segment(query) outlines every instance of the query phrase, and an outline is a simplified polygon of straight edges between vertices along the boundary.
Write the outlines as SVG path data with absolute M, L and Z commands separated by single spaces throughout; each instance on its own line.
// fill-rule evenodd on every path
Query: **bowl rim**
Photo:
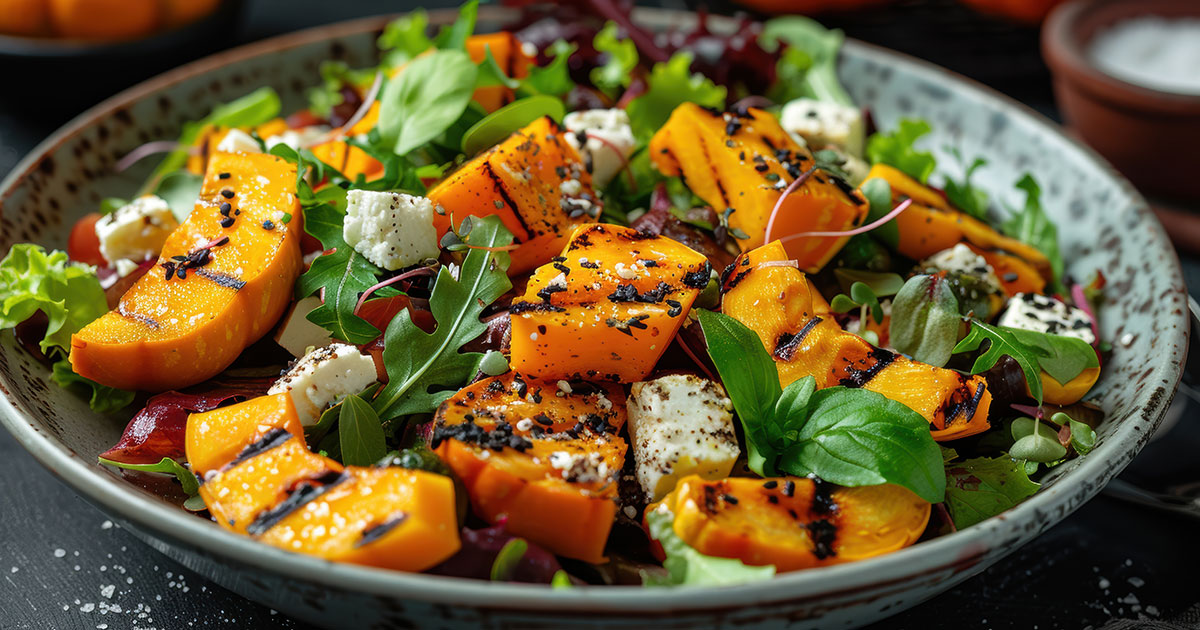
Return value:
M 1161 90 L 1132 83 L 1102 71 L 1091 62 L 1076 29 L 1080 22 L 1094 14 L 1098 7 L 1119 5 L 1129 10 L 1121 19 L 1154 14 L 1152 3 L 1130 3 L 1119 0 L 1072 0 L 1055 8 L 1047 18 L 1041 32 L 1041 46 L 1044 59 L 1053 72 L 1055 79 L 1070 82 L 1098 100 L 1113 102 L 1131 109 L 1187 116 L 1200 116 L 1200 94 L 1186 94 Z M 1169 0 L 1157 0 L 1165 4 L 1183 4 Z M 1200 18 L 1200 4 L 1196 4 L 1196 14 Z
M 1150 395 L 1146 405 L 1133 414 L 1070 473 L 1085 484 L 1053 484 L 1008 511 L 966 529 L 865 561 L 780 574 L 770 581 L 733 586 L 650 589 L 639 586 L 586 586 L 551 591 L 546 585 L 503 583 L 395 571 L 332 562 L 278 549 L 225 530 L 114 481 L 111 473 L 74 453 L 26 419 L 25 414 L 0 383 L 0 421 L 40 463 L 97 506 L 158 539 L 171 540 L 227 562 L 367 594 L 503 610 L 536 609 L 547 613 L 586 611 L 664 616 L 674 609 L 700 610 L 769 604 L 787 600 L 814 600 L 862 592 L 865 588 L 889 585 L 899 588 L 914 577 L 982 569 L 1000 546 L 987 541 L 1004 540 L 1022 543 L 1059 520 L 1094 495 L 1134 456 L 1161 421 L 1182 375 L 1190 329 L 1187 316 L 1180 316 L 1180 342 L 1169 358 L 1154 367 L 1170 389 L 1166 395 Z M 302 30 L 233 48 L 184 65 L 133 86 L 87 110 L 42 141 L 0 183 L 0 207 L 43 158 L 100 118 L 167 87 L 219 68 L 254 57 L 337 38 L 378 30 L 401 14 L 356 19 Z M 1025 119 L 1045 133 L 1060 136 L 1098 166 L 1131 198 L 1135 211 L 1146 202 L 1100 155 L 1063 133 L 1058 126 L 1034 110 L 990 88 L 925 61 L 849 38 L 844 44 L 855 55 L 944 82 L 957 82 L 955 86 Z M 634 18 L 680 21 L 680 11 L 638 8 Z M 1178 255 L 1171 249 L 1172 289 L 1185 292 Z M 480 7 L 480 19 L 494 19 L 507 15 L 500 7 Z M 1164 228 L 1147 213 L 1148 226 L 1164 244 L 1168 243 Z M 432 23 L 454 15 L 454 10 L 430 10 Z

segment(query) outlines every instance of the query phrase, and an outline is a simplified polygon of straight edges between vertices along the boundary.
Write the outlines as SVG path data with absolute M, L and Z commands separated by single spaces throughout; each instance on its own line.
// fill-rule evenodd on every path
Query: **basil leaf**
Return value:
M 1023 465 L 1009 457 L 969 459 L 961 463 L 946 465 L 947 484 L 945 496 L 945 504 L 957 528 L 962 529 L 1001 513 L 1038 491 L 1039 485 L 1030 480 Z
M 560 122 L 565 114 L 565 107 L 562 101 L 556 97 L 544 95 L 536 95 L 517 100 L 491 113 L 468 129 L 462 139 L 462 151 L 468 156 L 472 156 L 505 140 L 513 133 L 536 120 L 546 116 Z
M 401 65 L 433 47 L 433 43 L 427 35 L 428 15 L 424 9 L 418 8 L 389 23 L 377 40 L 377 45 L 384 54 L 384 66 L 395 67 Z
M 1040 200 L 1041 189 L 1031 174 L 1027 173 L 1016 183 L 1016 187 L 1026 192 L 1026 201 L 1023 209 L 1002 224 L 1003 231 L 1012 237 L 1036 248 L 1046 256 L 1050 263 L 1053 275 L 1053 284 L 1050 288 L 1050 292 L 1067 293 L 1062 284 L 1064 264 L 1059 245 L 1056 226 L 1045 213 Z
M 523 538 L 513 538 L 506 543 L 497 554 L 493 562 L 490 572 L 490 581 L 506 581 L 510 579 L 528 549 L 528 544 Z
M 485 59 L 477 65 L 476 89 L 495 86 L 502 86 L 512 89 L 520 87 L 520 81 L 510 78 L 495 59 L 489 44 L 485 48 Z
M 406 155 L 445 132 L 465 111 L 474 91 L 477 70 L 467 53 L 456 50 L 440 50 L 412 60 L 397 77 L 388 82 L 381 95 L 378 130 L 383 141 L 392 146 L 396 155 Z
M 914 146 L 918 139 L 931 131 L 930 123 L 919 119 L 901 119 L 892 133 L 877 132 L 868 139 L 866 151 L 869 162 L 887 164 L 905 173 L 924 184 L 936 166 L 936 160 L 931 153 L 917 150 Z
M 198 494 L 199 484 L 195 475 L 180 463 L 170 458 L 165 457 L 156 464 L 133 464 L 98 458 L 99 463 L 123 469 L 145 472 L 170 474 L 176 477 L 180 483 L 183 491 L 190 496 Z
M 160 179 L 153 193 L 165 201 L 178 221 L 183 222 L 193 210 L 199 196 L 203 181 L 202 176 L 183 170 L 179 170 L 167 174 Z
M 893 300 L 889 332 L 889 338 L 894 348 L 920 362 L 939 367 L 944 367 L 953 353 L 962 320 L 958 312 L 958 306 L 953 291 L 940 275 L 919 275 L 910 278 Z
M 494 214 L 483 218 L 472 219 L 470 233 L 461 238 L 470 246 L 474 246 L 465 257 L 457 279 L 444 266 L 437 277 L 429 301 L 437 326 L 433 334 L 426 333 L 414 324 L 407 309 L 395 317 L 385 332 L 384 362 L 388 373 L 388 382 L 376 398 L 373 406 L 381 418 L 386 420 L 403 415 L 431 412 L 476 373 L 482 354 L 477 352 L 459 352 L 461 346 L 484 332 L 487 326 L 478 319 L 484 309 L 512 287 L 506 272 L 510 262 L 509 253 L 478 248 L 502 247 L 511 243 L 513 238 Z
M 961 183 L 947 176 L 943 188 L 948 201 L 956 207 L 973 217 L 982 221 L 987 221 L 988 199 L 988 194 L 983 190 L 972 185 L 971 179 L 975 171 L 987 164 L 985 158 L 977 157 L 971 164 L 964 169 L 964 175 Z M 957 147 L 950 147 L 949 152 L 962 164 L 961 153 Z
M 973 319 L 966 337 L 953 348 L 953 353 L 977 350 L 984 340 L 989 340 L 989 345 L 984 353 L 977 357 L 971 369 L 972 374 L 982 373 L 994 366 L 1001 356 L 1011 356 L 1018 364 L 1024 373 L 1031 396 L 1040 406 L 1043 394 L 1040 372 L 1044 371 L 1061 384 L 1066 384 L 1077 376 L 1085 369 L 1099 366 L 1098 360 L 1092 347 L 1080 339 L 1025 330 L 989 325 Z
M 724 107 L 727 91 L 725 87 L 716 85 L 700 73 L 692 73 L 690 69 L 693 57 L 690 52 L 677 52 L 667 62 L 654 64 L 647 81 L 647 90 L 628 104 L 626 108 L 635 137 L 641 142 L 647 142 L 654 133 L 664 125 L 676 107 L 685 102 L 694 102 L 705 107 Z
M 888 181 L 882 178 L 874 177 L 863 182 L 859 189 L 868 202 L 869 210 L 864 225 L 882 218 L 893 209 L 891 187 Z M 898 247 L 900 236 L 898 224 L 893 220 L 871 231 L 872 235 L 894 250 Z
M 619 28 L 615 22 L 610 21 L 594 36 L 593 45 L 596 51 L 607 55 L 604 65 L 591 70 L 589 77 L 594 85 L 612 97 L 617 96 L 619 91 L 630 85 L 632 74 L 639 61 L 636 45 L 627 38 L 618 38 Z
M 383 457 L 387 451 L 385 438 L 380 419 L 369 403 L 356 395 L 348 395 L 340 405 L 341 410 L 338 419 L 338 435 L 342 458 L 344 465 L 366 466 L 373 465 Z
M 264 123 L 279 115 L 281 108 L 281 99 L 271 87 L 262 87 L 230 102 L 216 106 L 204 119 L 184 124 L 179 141 L 179 148 L 168 154 L 153 172 L 150 181 L 154 182 L 168 173 L 181 169 L 186 164 L 189 150 L 203 129 L 208 126 L 239 127 L 250 127 Z
M 777 434 L 772 431 L 774 404 L 782 394 L 776 365 L 756 334 L 739 321 L 726 315 L 699 309 L 698 316 L 707 346 L 707 351 L 715 366 L 743 426 L 747 444 L 749 468 L 760 475 L 769 476 L 776 474 L 774 466 Z
M 57 348 L 65 356 L 69 352 L 71 336 L 108 311 L 105 294 L 92 267 L 69 261 L 67 254 L 58 250 L 47 253 L 41 246 L 30 244 L 15 244 L 0 262 L 0 330 L 16 327 L 39 310 L 47 316 L 48 323 L 45 334 L 39 344 L 42 351 L 48 353 Z
M 553 58 L 551 62 L 543 66 L 530 66 L 528 77 L 522 80 L 519 91 L 523 94 L 540 94 L 556 96 L 560 96 L 565 94 L 576 86 L 570 76 L 568 64 L 569 57 L 577 50 L 577 46 L 563 40 L 559 40 L 550 46 L 548 52 Z
M 942 453 L 929 432 L 928 422 L 917 412 L 878 393 L 836 386 L 816 391 L 803 410 L 785 412 L 790 420 L 807 413 L 807 420 L 796 430 L 794 440 L 782 453 L 779 467 L 790 474 L 801 476 L 811 474 L 842 486 L 858 486 L 888 483 L 904 486 L 929 503 L 941 502 L 945 489 Z
M 705 555 L 690 546 L 676 534 L 673 525 L 675 515 L 665 505 L 646 513 L 646 522 L 652 538 L 660 543 L 666 558 L 663 563 L 668 572 L 667 578 L 660 580 L 651 580 L 644 576 L 648 586 L 677 585 L 723 585 L 747 583 L 769 579 L 775 575 L 775 566 L 749 566 L 736 559 L 714 557 Z
M 114 412 L 129 406 L 133 401 L 136 393 L 105 386 L 75 373 L 69 361 L 64 359 L 55 362 L 52 366 L 51 381 L 61 388 L 73 390 L 82 393 L 90 393 L 89 406 L 94 411 L 105 414 Z

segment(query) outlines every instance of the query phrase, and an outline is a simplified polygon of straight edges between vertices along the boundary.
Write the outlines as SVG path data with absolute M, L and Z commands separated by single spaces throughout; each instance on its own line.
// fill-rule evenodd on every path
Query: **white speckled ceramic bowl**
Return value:
M 1102 315 L 1101 333 L 1115 345 L 1094 398 L 1108 413 L 1096 450 L 1059 468 L 1040 493 L 1010 511 L 965 530 L 868 561 L 787 574 L 766 583 L 724 588 L 585 587 L 566 590 L 408 574 L 330 563 L 261 545 L 186 513 L 95 464 L 96 455 L 117 440 L 126 419 L 97 416 L 82 401 L 48 384 L 47 371 L 3 336 L 0 357 L 0 420 L 36 458 L 94 503 L 160 551 L 227 588 L 301 619 L 328 627 L 416 627 L 497 628 L 628 627 L 684 628 L 731 627 L 850 627 L 876 620 L 937 594 L 970 577 L 1065 517 L 1094 495 L 1134 457 L 1162 419 L 1180 378 L 1189 336 L 1185 287 L 1175 253 L 1141 196 L 1093 153 L 1062 135 L 1060 129 L 1013 101 L 933 66 L 857 42 L 846 43 L 840 67 L 843 80 L 884 129 L 906 115 L 928 118 L 935 128 L 931 144 L 944 164 L 953 164 L 943 147 L 957 145 L 966 156 L 983 155 L 991 162 L 977 178 L 1010 206 L 1021 201 L 1012 185 L 1023 172 L 1033 171 L 1043 183 L 1045 207 L 1058 223 L 1070 273 L 1086 279 L 1099 267 L 1110 280 L 1109 303 Z M 0 186 L 0 251 L 21 240 L 63 247 L 70 224 L 104 197 L 129 194 L 147 173 L 111 174 L 113 161 L 144 141 L 173 137 L 184 121 L 202 116 L 212 105 L 268 83 L 282 93 L 287 108 L 302 105 L 304 88 L 315 83 L 318 63 L 331 57 L 366 66 L 375 55 L 374 40 L 386 19 L 369 19 L 311 30 L 243 47 L 188 65 L 125 92 L 83 114 L 43 143 Z M 683 13 L 641 11 L 636 17 L 651 26 L 679 25 L 695 18 Z M 482 12 L 485 23 L 495 24 L 503 12 L 490 8 Z

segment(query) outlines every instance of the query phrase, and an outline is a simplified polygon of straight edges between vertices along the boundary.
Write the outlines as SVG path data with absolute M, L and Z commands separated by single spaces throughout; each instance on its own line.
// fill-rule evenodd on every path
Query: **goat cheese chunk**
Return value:
M 1011 299 L 1007 307 L 998 320 L 998 325 L 1006 327 L 1077 338 L 1093 345 L 1096 341 L 1092 326 L 1092 318 L 1082 309 L 1064 303 L 1052 297 L 1035 294 L 1019 293 Z
M 865 128 L 861 110 L 852 106 L 806 98 L 800 98 L 788 102 L 781 111 L 780 120 L 781 125 L 787 132 L 801 137 L 806 144 L 817 151 L 827 145 L 835 145 L 842 148 L 854 157 L 862 158 L 864 149 Z
M 245 132 L 235 128 L 229 130 L 217 145 L 215 151 L 225 153 L 261 153 L 262 149 L 258 142 L 252 136 Z
M 387 270 L 397 270 L 439 255 L 437 232 L 433 225 L 434 206 L 428 198 L 399 193 L 351 190 L 347 194 L 347 212 L 344 222 L 343 234 L 345 241 L 374 264 Z
M 321 299 L 316 296 L 311 296 L 299 300 L 293 304 L 274 337 L 278 344 L 297 358 L 304 356 L 310 348 L 322 347 L 330 343 L 332 339 L 330 332 L 309 320 L 306 316 L 322 304 Z
M 580 155 L 592 176 L 594 188 L 602 190 L 624 167 L 636 146 L 627 112 L 621 109 L 594 109 L 568 113 L 564 119 L 564 125 L 570 133 L 566 134 L 567 141 Z
M 284 144 L 296 150 L 309 147 L 325 138 L 332 128 L 324 125 L 315 125 L 298 129 L 289 129 L 277 135 L 270 136 L 263 141 L 268 151 L 277 144 Z
M 740 453 L 733 424 L 731 402 L 720 384 L 692 375 L 675 374 L 661 377 L 651 381 L 634 383 L 627 401 L 628 423 L 635 462 L 636 476 L 649 502 L 657 501 L 672 490 L 681 478 L 694 474 L 709 480 L 727 477 Z
M 1003 288 L 992 266 L 981 256 L 962 243 L 958 243 L 953 247 L 936 253 L 923 261 L 920 266 L 926 269 L 935 269 L 940 271 L 955 272 L 981 279 L 990 292 L 1003 294 Z
M 127 259 L 136 263 L 151 258 L 157 257 L 166 239 L 179 224 L 166 201 L 154 195 L 145 195 L 101 218 L 95 223 L 95 232 L 99 242 L 99 248 L 105 260 L 114 265 L 121 260 Z
M 283 393 L 290 395 L 302 425 L 314 426 L 325 409 L 350 394 L 357 394 L 377 380 L 375 364 L 372 358 L 361 353 L 355 346 L 339 343 L 334 343 L 313 350 L 302 357 L 276 381 L 268 391 L 269 395 Z

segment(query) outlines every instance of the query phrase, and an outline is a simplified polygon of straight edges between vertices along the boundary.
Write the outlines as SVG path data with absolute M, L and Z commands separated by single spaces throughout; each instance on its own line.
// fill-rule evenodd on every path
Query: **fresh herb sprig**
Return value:
M 1043 388 L 1040 375 L 1043 371 L 1060 383 L 1067 384 L 1086 369 L 1100 366 L 1094 349 L 1088 343 L 1076 338 L 992 325 L 972 319 L 967 335 L 952 350 L 952 354 L 978 350 L 987 340 L 988 346 L 974 361 L 969 373 L 976 374 L 992 369 L 1002 356 L 1008 356 L 1015 360 L 1024 374 L 1031 397 L 1041 406 L 1043 400 Z
M 907 174 L 923 184 L 927 182 L 936 167 L 936 159 L 930 152 L 917 150 L 915 145 L 919 139 L 933 130 L 927 121 L 919 119 L 906 119 L 900 119 L 892 132 L 877 132 L 871 135 L 867 142 L 866 153 L 870 162 L 887 164 Z

